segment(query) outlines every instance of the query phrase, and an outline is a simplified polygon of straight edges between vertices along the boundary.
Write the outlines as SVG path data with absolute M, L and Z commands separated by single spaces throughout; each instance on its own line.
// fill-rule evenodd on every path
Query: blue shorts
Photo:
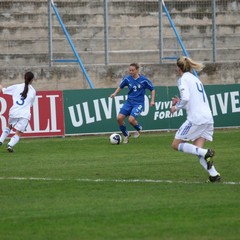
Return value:
M 123 106 L 120 110 L 120 112 L 119 113 L 124 115 L 126 116 L 130 116 L 130 115 L 134 117 L 135 118 L 136 118 L 142 113 L 143 109 L 143 104 L 135 104 L 128 101 L 126 101 Z

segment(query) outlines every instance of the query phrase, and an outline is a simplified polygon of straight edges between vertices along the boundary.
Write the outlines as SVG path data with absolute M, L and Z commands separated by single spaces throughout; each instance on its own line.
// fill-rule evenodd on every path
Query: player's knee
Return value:
M 123 122 L 122 119 L 117 118 L 117 120 L 118 124 L 122 125 Z
M 128 120 L 128 121 L 132 126 L 134 124 L 136 120 L 135 119 L 134 117 L 130 116 Z
M 174 140 L 172 143 L 172 147 L 174 150 L 178 150 L 178 142 L 177 144 Z
M 120 116 L 117 117 L 117 121 L 119 124 L 123 124 L 124 120 L 124 117 Z

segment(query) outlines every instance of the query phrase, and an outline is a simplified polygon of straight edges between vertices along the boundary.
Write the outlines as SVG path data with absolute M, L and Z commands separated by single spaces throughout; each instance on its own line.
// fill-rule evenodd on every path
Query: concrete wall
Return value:
M 159 39 L 158 0 L 133 0 L 109 1 L 109 66 L 104 66 L 104 33 L 103 0 L 55 0 L 56 5 L 95 88 L 115 88 L 119 83 L 121 78 L 127 73 L 128 67 L 131 62 L 139 62 L 142 66 L 142 73 L 149 77 L 156 86 L 176 85 L 175 61 L 165 61 L 160 66 L 159 61 Z M 21 0 L 17 1 L 1 0 L 0 8 L 0 81 L 4 86 L 21 82 L 25 71 L 32 70 L 38 78 L 36 85 L 37 90 L 84 89 L 89 87 L 80 68 L 77 64 L 57 65 L 56 62 L 50 70 L 48 66 L 49 61 L 48 50 L 48 11 L 47 0 Z M 206 62 L 206 67 L 200 76 L 205 84 L 220 84 L 239 83 L 240 45 L 240 5 L 238 0 L 216 0 L 217 14 L 216 18 L 217 26 L 217 63 L 212 64 L 212 27 L 211 0 L 190 1 L 173 0 L 166 0 L 165 2 L 190 56 L 195 60 Z M 54 59 L 73 59 L 73 54 L 54 13 L 52 31 L 53 35 Z M 166 17 L 163 16 L 164 39 L 164 56 L 181 55 L 181 51 L 173 31 Z
M 64 66 L 52 68 L 49 77 L 49 69 L 36 67 L 28 68 L 10 68 L 0 69 L 1 83 L 5 86 L 23 81 L 23 75 L 25 71 L 32 70 L 35 74 L 37 78 L 37 82 L 34 84 L 37 90 L 49 90 L 84 89 L 88 89 L 90 88 L 82 72 L 78 66 Z M 204 84 L 240 84 L 240 62 L 233 63 L 231 62 L 224 62 L 226 63 L 207 64 L 204 70 L 199 75 Z M 87 66 L 85 67 L 91 80 L 95 88 L 114 88 L 118 86 L 122 78 L 128 71 L 129 64 L 124 65 L 100 66 L 95 65 Z M 152 80 L 155 86 L 175 86 L 176 84 L 177 77 L 175 73 L 175 63 L 168 63 L 166 64 L 147 64 L 141 65 L 141 72 Z

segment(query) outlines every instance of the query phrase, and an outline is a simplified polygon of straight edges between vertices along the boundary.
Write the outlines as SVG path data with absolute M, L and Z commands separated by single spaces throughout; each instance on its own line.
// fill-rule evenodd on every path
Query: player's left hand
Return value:
M 176 96 L 172 98 L 172 106 L 174 106 L 178 103 L 176 102 L 179 102 L 180 98 L 177 96 Z
M 176 109 L 175 105 L 171 107 L 170 112 L 173 113 L 177 110 Z

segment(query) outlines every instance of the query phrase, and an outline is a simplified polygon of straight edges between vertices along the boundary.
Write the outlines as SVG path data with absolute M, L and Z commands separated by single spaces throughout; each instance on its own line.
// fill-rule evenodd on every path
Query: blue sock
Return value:
M 127 126 L 123 125 L 119 127 L 121 131 L 125 137 L 128 136 L 128 131 L 127 133 L 126 127 Z
M 142 130 L 142 126 L 139 124 L 135 125 L 134 128 L 138 131 Z

